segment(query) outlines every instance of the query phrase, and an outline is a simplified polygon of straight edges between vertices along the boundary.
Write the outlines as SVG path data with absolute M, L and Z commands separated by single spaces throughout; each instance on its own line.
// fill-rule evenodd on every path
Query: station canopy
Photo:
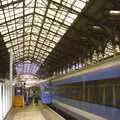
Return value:
M 82 10 L 88 2 L 88 0 L 0 0 L 0 31 L 1 33 L 4 37 L 4 41 L 8 50 L 12 50 L 14 55 L 14 63 L 18 63 L 22 61 L 27 61 L 36 62 L 40 65 L 43 64 L 47 57 L 51 52 L 56 45 L 61 39 L 62 37 L 66 32 Z

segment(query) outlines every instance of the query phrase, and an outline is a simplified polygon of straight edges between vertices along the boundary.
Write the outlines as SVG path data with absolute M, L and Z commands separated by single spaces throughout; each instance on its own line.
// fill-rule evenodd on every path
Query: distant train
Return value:
M 52 96 L 50 91 L 43 91 L 41 94 L 41 102 L 44 104 L 51 104 L 52 102 Z
M 44 84 L 42 84 L 41 88 L 42 86 L 41 96 L 41 102 L 44 104 L 51 104 L 52 102 L 52 90 L 50 86 L 49 86 L 45 81 Z

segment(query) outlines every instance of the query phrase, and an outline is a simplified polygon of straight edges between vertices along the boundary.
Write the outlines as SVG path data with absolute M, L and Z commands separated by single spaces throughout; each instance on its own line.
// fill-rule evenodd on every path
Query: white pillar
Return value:
M 0 106 L 1 104 L 0 109 L 0 120 L 2 120 L 2 83 L 0 83 Z
M 13 52 L 14 51 L 10 50 L 10 60 L 9 64 L 10 62 L 9 67 L 9 74 L 10 84 L 10 88 L 9 88 L 10 90 L 9 95 L 10 93 L 9 97 L 10 97 L 9 101 L 10 99 L 10 109 L 12 106 L 12 100 L 13 102 L 12 96 L 13 98 L 12 94 L 12 90 L 13 76 Z
M 9 69 L 10 73 L 10 84 L 12 87 L 13 74 L 13 53 L 11 49 L 10 52 L 10 71 Z

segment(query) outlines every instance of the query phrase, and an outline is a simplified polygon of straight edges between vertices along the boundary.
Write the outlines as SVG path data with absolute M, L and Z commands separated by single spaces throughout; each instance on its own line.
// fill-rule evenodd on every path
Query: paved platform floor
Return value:
M 22 108 L 14 108 L 11 114 L 6 120 L 66 120 L 63 118 L 48 107 L 45 105 L 40 104 L 38 105 L 32 105 L 26 106 Z

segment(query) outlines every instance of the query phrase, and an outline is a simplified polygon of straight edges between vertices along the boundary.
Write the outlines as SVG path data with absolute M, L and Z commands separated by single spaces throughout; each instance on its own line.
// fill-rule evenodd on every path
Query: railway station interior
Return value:
M 0 120 L 120 120 L 120 0 L 0 0 Z

